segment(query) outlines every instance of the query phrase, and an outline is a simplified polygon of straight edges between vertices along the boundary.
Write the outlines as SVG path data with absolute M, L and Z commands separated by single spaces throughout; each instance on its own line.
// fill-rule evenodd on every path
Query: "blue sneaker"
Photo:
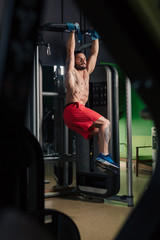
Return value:
M 112 159 L 110 154 L 109 154 L 106 156 L 102 155 L 104 154 L 99 153 L 96 159 L 96 163 L 98 163 L 105 167 L 106 165 L 106 167 L 110 167 L 114 169 L 119 169 L 119 167 Z

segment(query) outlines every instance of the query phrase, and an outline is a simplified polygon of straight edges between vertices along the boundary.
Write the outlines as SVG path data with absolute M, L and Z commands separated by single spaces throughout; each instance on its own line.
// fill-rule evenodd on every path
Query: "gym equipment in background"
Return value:
M 50 49 L 50 45 L 44 39 L 42 32 L 39 32 L 38 35 L 39 36 L 35 50 L 34 67 L 34 74 L 33 85 L 32 90 L 30 94 L 30 109 L 27 111 L 31 113 L 30 114 L 29 120 L 27 125 L 31 130 L 38 140 L 41 145 L 43 149 L 44 160 L 45 164 L 50 163 L 54 165 L 54 171 L 53 176 L 59 187 L 64 186 L 65 189 L 72 192 L 72 189 L 69 189 L 69 185 L 72 183 L 73 177 L 73 162 L 75 161 L 75 157 L 72 153 L 72 147 L 69 146 L 68 142 L 72 133 L 68 132 L 67 126 L 64 126 L 62 113 L 63 114 L 65 92 L 64 83 L 64 66 L 42 66 L 42 63 L 40 61 L 40 48 L 46 46 L 47 48 L 47 56 L 51 53 Z M 63 23 L 62 26 L 58 25 L 59 32 L 63 30 Z M 48 192 L 44 196 L 51 196 Z M 57 191 L 55 194 L 57 195 Z M 57 24 L 56 27 L 57 30 Z

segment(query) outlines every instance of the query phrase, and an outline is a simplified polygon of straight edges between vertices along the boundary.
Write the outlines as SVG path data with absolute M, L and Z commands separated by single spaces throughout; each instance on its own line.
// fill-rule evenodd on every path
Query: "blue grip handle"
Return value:
M 68 28 L 70 31 L 75 30 L 76 30 L 75 24 L 71 23 L 67 23 Z
M 88 31 L 92 34 L 91 35 L 92 40 L 100 39 L 100 37 L 96 30 L 92 29 L 94 30 L 90 30 Z
M 79 24 L 77 23 L 73 24 L 75 23 L 67 23 L 68 29 L 71 31 L 75 30 L 76 32 L 77 30 L 78 36 L 78 42 L 82 42 L 83 39 L 82 36 L 79 26 Z

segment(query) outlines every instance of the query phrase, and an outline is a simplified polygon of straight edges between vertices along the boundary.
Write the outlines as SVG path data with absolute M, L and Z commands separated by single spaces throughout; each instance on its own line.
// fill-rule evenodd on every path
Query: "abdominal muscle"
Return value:
M 74 72 L 74 74 L 67 74 L 66 77 L 66 91 L 67 89 L 66 96 L 66 104 L 73 102 L 78 102 L 81 104 L 85 105 L 88 100 L 89 92 L 89 76 L 87 72 L 87 71 L 83 74 L 83 78 L 76 69 Z

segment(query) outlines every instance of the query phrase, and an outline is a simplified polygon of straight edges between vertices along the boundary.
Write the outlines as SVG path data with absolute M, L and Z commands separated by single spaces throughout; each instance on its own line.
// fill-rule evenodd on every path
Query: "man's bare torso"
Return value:
M 67 91 L 66 94 L 66 104 L 73 102 L 78 102 L 81 104 L 85 105 L 88 100 L 89 92 L 89 75 L 86 69 L 84 70 L 77 70 L 74 68 L 73 70 L 68 73 L 65 74 L 65 83 Z

